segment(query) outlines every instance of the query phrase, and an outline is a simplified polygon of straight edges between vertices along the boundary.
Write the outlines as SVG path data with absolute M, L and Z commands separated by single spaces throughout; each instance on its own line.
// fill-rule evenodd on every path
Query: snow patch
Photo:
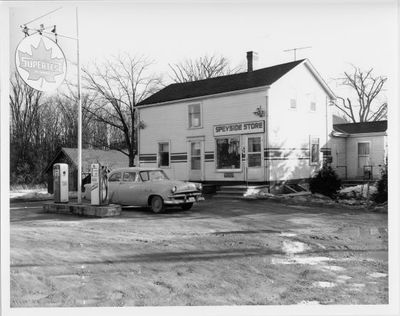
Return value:
M 384 273 L 375 272 L 373 273 L 372 273 L 367 274 L 371 277 L 376 278 L 380 278 L 385 277 L 388 275 Z
M 356 284 L 352 284 L 352 287 L 358 288 L 362 288 L 365 287 L 365 284 L 355 283 Z
M 332 282 L 318 281 L 319 282 L 314 282 L 313 285 L 314 286 L 316 287 L 329 288 L 336 286 L 336 284 Z
M 298 235 L 294 233 L 283 232 L 279 234 L 279 236 L 284 237 L 294 237 Z
M 335 265 L 331 266 L 322 266 L 322 268 L 327 270 L 334 271 L 344 271 L 345 269 L 345 268 L 338 266 L 334 266 Z
M 365 198 L 369 197 L 368 196 L 368 191 L 369 189 L 369 196 L 377 192 L 377 188 L 371 184 L 368 189 L 368 186 L 369 185 L 356 185 L 358 186 L 347 187 L 339 191 L 339 195 L 340 197 L 349 198 L 353 198 L 361 196 Z
M 301 242 L 293 241 L 284 241 L 283 244 L 282 249 L 285 253 L 290 254 L 300 253 L 310 248 L 310 247 L 305 244 Z
M 271 263 L 274 264 L 303 264 L 314 265 L 319 264 L 323 262 L 331 260 L 330 258 L 326 257 L 299 257 L 293 256 L 295 257 L 283 258 L 272 258 Z
M 352 279 L 352 277 L 345 275 L 341 275 L 337 277 L 337 282 L 340 283 L 344 283 L 348 280 Z
M 297 304 L 300 305 L 319 305 L 320 303 L 320 302 L 315 300 L 311 301 L 308 301 L 304 300 L 299 303 Z

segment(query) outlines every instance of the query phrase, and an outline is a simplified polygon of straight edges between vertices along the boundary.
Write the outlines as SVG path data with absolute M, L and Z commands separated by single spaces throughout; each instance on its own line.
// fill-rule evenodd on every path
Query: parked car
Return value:
M 162 169 L 152 168 L 127 167 L 113 170 L 108 174 L 108 195 L 110 203 L 114 203 L 128 206 L 139 206 L 150 207 L 154 213 L 162 212 L 167 206 L 179 206 L 184 210 L 189 210 L 195 203 L 204 199 L 202 195 L 202 185 L 199 183 L 187 182 L 176 180 L 170 180 Z M 90 200 L 90 184 L 85 184 L 85 198 Z

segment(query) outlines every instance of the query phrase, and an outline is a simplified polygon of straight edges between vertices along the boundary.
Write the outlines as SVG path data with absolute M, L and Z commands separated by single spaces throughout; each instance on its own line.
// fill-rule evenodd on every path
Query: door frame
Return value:
M 263 134 L 257 133 L 259 134 L 249 134 L 243 135 L 244 146 L 245 150 L 245 157 L 244 172 L 245 180 L 246 182 L 253 181 L 265 181 L 265 174 L 264 155 L 264 151 L 265 147 L 264 142 L 264 134 Z M 249 162 L 248 155 L 249 157 L 248 139 L 251 138 L 258 138 L 256 137 L 260 138 L 260 147 L 261 145 L 260 152 L 261 156 L 260 167 L 249 167 Z M 254 179 L 249 179 L 249 169 L 259 169 L 262 175 L 260 178 Z
M 195 136 L 193 137 L 187 137 L 187 177 L 189 181 L 204 181 L 205 177 L 205 165 L 204 161 L 205 145 L 205 137 L 203 136 Z M 200 174 L 200 179 L 191 180 L 191 143 L 193 142 L 200 142 L 200 169 L 201 167 Z

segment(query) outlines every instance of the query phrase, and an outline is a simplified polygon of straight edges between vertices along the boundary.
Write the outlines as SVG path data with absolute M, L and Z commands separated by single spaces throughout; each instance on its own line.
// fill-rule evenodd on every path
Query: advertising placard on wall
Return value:
M 221 136 L 239 134 L 264 133 L 264 121 L 262 120 L 260 121 L 256 121 L 236 123 L 223 124 L 214 126 L 214 136 Z
M 66 74 L 66 62 L 64 54 L 59 46 L 55 42 L 48 38 L 39 34 L 35 34 L 24 38 L 19 44 L 16 50 L 15 61 L 17 70 L 24 82 L 34 89 L 45 92 L 57 89 L 60 84 L 64 81 Z

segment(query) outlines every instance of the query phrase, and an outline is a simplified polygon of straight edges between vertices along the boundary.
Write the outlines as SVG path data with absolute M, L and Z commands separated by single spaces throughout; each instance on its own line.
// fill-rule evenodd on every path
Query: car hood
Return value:
M 171 189 L 175 186 L 177 187 L 177 189 L 175 193 L 193 191 L 198 191 L 198 189 L 195 183 L 189 182 L 185 182 L 177 180 L 163 180 L 161 181 L 153 181 L 153 184 L 157 183 L 158 184 L 164 186 L 166 186 Z

